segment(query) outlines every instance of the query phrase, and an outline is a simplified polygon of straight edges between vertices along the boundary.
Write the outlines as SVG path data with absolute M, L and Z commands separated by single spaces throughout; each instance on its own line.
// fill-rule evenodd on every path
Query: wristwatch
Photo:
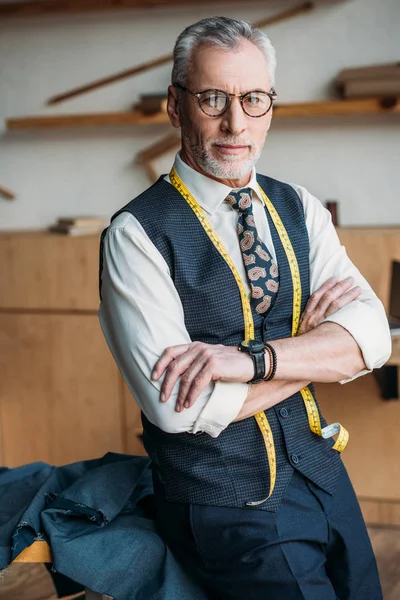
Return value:
M 254 376 L 248 383 L 258 383 L 263 381 L 266 373 L 265 360 L 265 349 L 264 344 L 253 339 L 254 340 L 248 340 L 246 345 L 246 342 L 241 342 L 237 349 L 243 352 L 248 353 L 252 358 L 254 365 Z

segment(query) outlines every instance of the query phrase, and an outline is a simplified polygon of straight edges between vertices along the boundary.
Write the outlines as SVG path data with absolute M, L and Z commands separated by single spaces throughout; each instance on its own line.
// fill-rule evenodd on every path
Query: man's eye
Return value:
M 252 95 L 254 94 L 247 96 L 246 95 L 245 102 L 248 104 L 254 106 L 260 103 L 260 97 L 257 95 Z
M 214 109 L 221 110 L 225 107 L 226 103 L 226 98 L 224 95 L 215 93 L 209 93 L 200 99 L 203 106 Z

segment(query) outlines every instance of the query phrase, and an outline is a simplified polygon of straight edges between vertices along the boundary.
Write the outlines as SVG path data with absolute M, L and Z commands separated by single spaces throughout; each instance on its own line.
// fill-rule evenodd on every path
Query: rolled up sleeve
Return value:
M 369 284 L 349 258 L 345 249 L 341 244 L 332 222 L 330 213 L 322 206 L 321 202 L 300 186 L 293 185 L 303 202 L 310 245 L 310 294 L 314 292 L 328 279 L 333 276 L 343 279 L 351 276 L 354 280 L 354 286 L 359 286 L 362 292 L 358 299 L 352 302 L 325 319 L 324 321 L 336 323 L 348 331 L 357 343 L 362 353 L 366 368 L 350 378 L 339 383 L 345 383 L 380 367 L 389 359 L 391 352 L 391 339 L 389 326 L 383 305 Z
M 180 412 L 174 411 L 179 388 L 179 380 L 168 401 L 160 402 L 160 390 L 163 378 L 154 382 L 150 376 L 156 362 L 167 347 L 192 342 L 185 326 L 183 308 L 179 296 L 171 278 L 167 264 L 136 219 L 128 213 L 123 213 L 114 220 L 105 237 L 103 251 L 102 300 L 99 310 L 100 325 L 112 354 L 134 398 L 149 421 L 168 433 L 203 432 L 216 438 L 237 416 L 248 393 L 249 386 L 245 383 L 211 382 L 202 392 L 193 406 Z
M 193 429 L 193 433 L 197 433 L 203 431 L 207 433 L 212 437 L 218 437 L 222 430 L 237 417 L 249 392 L 250 384 L 216 381 L 213 392 L 203 409 L 196 420 Z

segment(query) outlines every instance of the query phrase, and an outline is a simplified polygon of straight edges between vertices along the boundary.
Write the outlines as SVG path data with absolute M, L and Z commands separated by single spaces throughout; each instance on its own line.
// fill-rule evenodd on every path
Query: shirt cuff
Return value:
M 192 431 L 193 434 L 204 432 L 215 438 L 237 417 L 249 392 L 250 384 L 244 383 L 225 382 L 219 380 L 215 382 L 214 389 L 207 403 L 195 422 Z
M 332 322 L 340 325 L 350 333 L 360 348 L 362 353 L 366 368 L 356 374 L 352 377 L 341 381 L 339 383 L 347 383 L 361 376 L 371 372 L 374 368 L 379 368 L 387 361 L 391 353 L 391 342 L 390 331 L 386 320 L 386 324 L 376 313 L 376 310 L 364 303 L 359 301 L 355 301 L 342 308 L 332 315 L 326 318 L 323 322 Z

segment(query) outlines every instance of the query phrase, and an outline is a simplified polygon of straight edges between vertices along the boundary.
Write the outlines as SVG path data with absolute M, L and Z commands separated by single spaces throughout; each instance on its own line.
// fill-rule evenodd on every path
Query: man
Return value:
M 182 145 L 171 172 L 117 213 L 103 238 L 102 300 L 99 316 L 107 342 L 143 414 L 144 442 L 153 463 L 159 529 L 177 557 L 213 599 L 378 600 L 381 595 L 375 560 L 355 496 L 339 455 L 347 437 L 343 429 L 336 445 L 320 416 L 310 382 L 344 382 L 384 364 L 390 353 L 390 335 L 382 305 L 341 248 L 327 211 L 305 189 L 256 174 L 254 166 L 264 145 L 273 113 L 275 54 L 268 37 L 245 22 L 213 17 L 188 27 L 177 39 L 167 110 L 173 127 L 181 127 Z

